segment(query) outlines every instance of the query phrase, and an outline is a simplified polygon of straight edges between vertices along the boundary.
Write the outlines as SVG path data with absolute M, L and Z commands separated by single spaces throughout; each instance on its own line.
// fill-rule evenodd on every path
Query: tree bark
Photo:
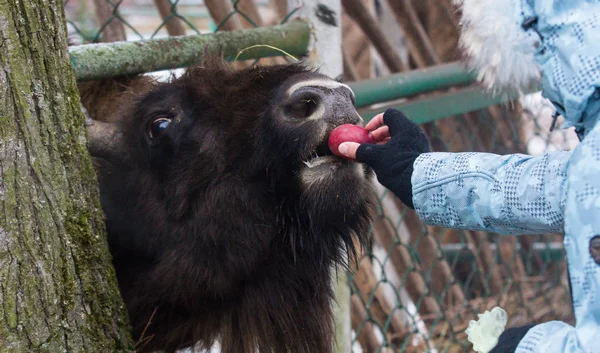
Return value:
M 107 244 L 95 173 L 86 146 L 85 121 L 80 108 L 79 97 L 72 68 L 68 58 L 66 24 L 62 0 L 5 0 L 0 2 L 0 124 L 0 352 L 125 352 L 133 349 L 126 312 L 119 291 Z

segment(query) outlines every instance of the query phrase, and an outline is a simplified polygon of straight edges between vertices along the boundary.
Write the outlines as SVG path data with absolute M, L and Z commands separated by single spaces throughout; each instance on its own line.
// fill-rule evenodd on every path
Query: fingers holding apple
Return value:
M 329 134 L 328 145 L 333 154 L 347 159 L 354 160 L 356 159 L 356 151 L 360 145 L 366 143 L 375 144 L 379 142 L 385 142 L 386 138 L 386 134 L 389 135 L 389 129 L 387 132 L 383 129 L 379 131 L 370 131 L 357 125 L 345 124 L 337 127 Z

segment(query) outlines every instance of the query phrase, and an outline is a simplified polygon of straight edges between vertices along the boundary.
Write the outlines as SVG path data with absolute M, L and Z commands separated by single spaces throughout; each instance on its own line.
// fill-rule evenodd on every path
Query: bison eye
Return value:
M 149 127 L 148 133 L 149 133 L 150 138 L 156 138 L 160 137 L 163 132 L 167 129 L 172 119 L 168 118 L 159 118 L 152 121 Z

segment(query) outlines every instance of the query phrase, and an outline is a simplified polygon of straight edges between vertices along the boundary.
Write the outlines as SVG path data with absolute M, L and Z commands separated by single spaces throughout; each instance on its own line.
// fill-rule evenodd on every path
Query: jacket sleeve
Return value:
M 425 223 L 449 228 L 492 231 L 497 233 L 518 235 L 525 234 L 563 233 L 565 192 L 568 163 L 572 152 L 550 152 L 538 157 L 516 154 L 503 156 L 487 153 L 447 153 L 435 152 L 420 155 L 414 163 L 414 171 L 411 178 L 413 189 L 413 202 L 417 213 Z
M 598 327 L 591 327 L 584 333 L 583 329 L 579 330 L 572 326 L 560 321 L 550 321 L 531 328 L 521 341 L 515 351 L 517 353 L 594 353 L 590 348 L 594 336 L 599 333 Z M 582 346 L 582 342 L 587 342 L 587 347 Z M 587 341 L 584 336 L 589 336 Z

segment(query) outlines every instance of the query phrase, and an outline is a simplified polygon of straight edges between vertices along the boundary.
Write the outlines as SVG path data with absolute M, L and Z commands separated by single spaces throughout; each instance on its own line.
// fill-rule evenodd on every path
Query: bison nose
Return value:
M 291 95 L 284 107 L 284 112 L 288 117 L 301 120 L 323 120 L 327 123 L 333 126 L 344 124 L 363 124 L 362 118 L 359 115 L 354 106 L 354 96 L 351 90 L 345 85 L 339 83 L 338 87 L 313 85 L 297 88 Z

